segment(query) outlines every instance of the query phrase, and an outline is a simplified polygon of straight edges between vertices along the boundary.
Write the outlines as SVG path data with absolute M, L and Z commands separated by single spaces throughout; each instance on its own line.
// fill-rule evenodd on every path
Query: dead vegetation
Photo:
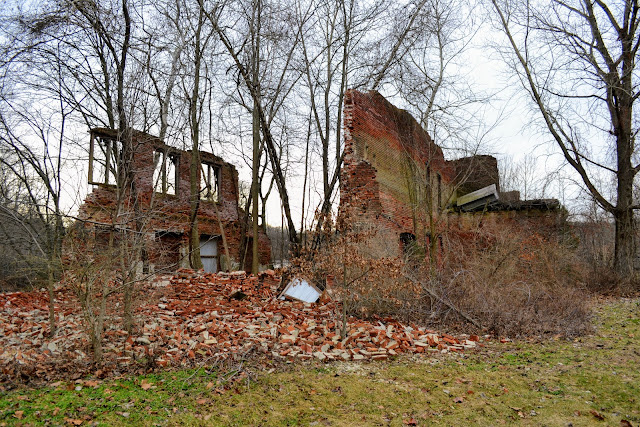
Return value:
M 498 226 L 485 225 L 472 233 L 446 232 L 446 241 L 437 257 L 437 265 L 434 269 L 425 255 L 427 250 L 417 242 L 405 251 L 405 258 L 376 256 L 377 238 L 375 229 L 358 229 L 357 224 L 339 219 L 333 233 L 325 235 L 325 244 L 316 252 L 296 261 L 296 266 L 310 277 L 329 277 L 328 286 L 337 299 L 343 302 L 344 315 L 355 315 L 368 318 L 390 317 L 431 327 L 488 333 L 503 336 L 561 335 L 574 337 L 590 330 L 589 291 L 585 282 L 588 271 L 569 242 L 549 239 L 541 235 L 502 225 Z
M 451 302 L 461 311 L 469 313 L 490 332 L 502 335 L 520 335 L 524 336 L 554 334 L 573 336 L 589 331 L 589 296 L 584 284 L 584 270 L 574 248 L 559 239 L 551 240 L 536 233 L 501 225 L 481 227 L 465 242 L 450 242 L 451 248 L 446 255 L 447 261 L 436 276 L 422 281 L 423 285 L 431 288 L 437 294 Z M 431 314 L 446 323 L 452 312 L 430 298 Z M 456 321 L 455 317 L 448 322 Z

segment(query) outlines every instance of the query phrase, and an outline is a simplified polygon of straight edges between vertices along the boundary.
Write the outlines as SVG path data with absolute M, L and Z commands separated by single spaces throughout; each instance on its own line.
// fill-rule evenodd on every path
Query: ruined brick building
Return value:
M 432 234 L 441 240 L 444 235 L 462 234 L 469 229 L 477 226 L 478 220 L 501 223 L 511 222 L 523 227 L 532 226 L 543 233 L 556 233 L 565 220 L 564 211 L 556 199 L 545 199 L 521 201 L 516 191 L 501 193 L 497 163 L 493 156 L 479 155 L 450 161 L 445 159 L 443 151 L 407 111 L 396 108 L 376 91 L 365 93 L 351 90 L 346 93 L 344 111 L 345 153 L 341 181 L 341 210 L 350 209 L 358 226 L 376 229 L 380 257 L 401 254 L 408 242 L 429 243 Z M 441 233 L 446 228 L 450 233 Z
M 188 267 L 188 237 L 190 225 L 190 174 L 191 152 L 179 150 L 164 144 L 159 138 L 134 130 L 132 139 L 133 153 L 132 167 L 140 205 L 144 238 L 144 251 L 148 258 L 148 268 L 152 271 L 171 271 L 181 267 Z M 241 250 L 243 211 L 239 206 L 238 174 L 235 167 L 219 157 L 207 152 L 200 152 L 201 166 L 198 170 L 199 175 L 200 201 L 198 213 L 198 224 L 201 241 L 201 256 L 206 271 L 214 272 L 220 269 L 223 252 L 221 225 L 224 230 L 228 245 L 231 266 L 237 267 L 242 257 Z M 116 185 L 122 154 L 122 147 L 115 130 L 99 128 L 90 131 L 89 183 L 94 187 L 81 207 L 79 215 L 88 233 L 99 243 L 105 240 L 109 228 L 116 224 L 120 227 L 131 227 L 132 215 L 130 207 L 124 210 L 126 218 L 115 218 L 118 189 Z M 270 264 L 271 250 L 270 241 L 264 232 L 259 233 L 259 262 L 263 265 Z M 131 206 L 130 194 L 125 192 L 124 205 Z M 251 249 L 246 255 L 251 266 Z

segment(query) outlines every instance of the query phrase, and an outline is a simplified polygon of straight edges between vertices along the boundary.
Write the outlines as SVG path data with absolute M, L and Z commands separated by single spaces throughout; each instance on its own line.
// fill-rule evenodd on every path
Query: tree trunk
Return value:
M 200 8 L 198 25 L 195 35 L 194 83 L 192 90 L 189 108 L 189 117 L 191 129 L 192 149 L 191 154 L 190 177 L 190 218 L 189 241 L 189 258 L 191 268 L 198 270 L 203 268 L 200 253 L 200 240 L 197 215 L 199 210 L 200 198 L 199 178 L 201 163 L 199 149 L 199 128 L 198 105 L 200 74 L 200 70 L 203 47 L 201 44 L 201 32 L 204 21 L 204 11 Z
M 631 76 L 633 72 L 633 57 L 631 53 L 631 40 L 623 36 L 623 69 L 626 73 L 621 77 L 620 88 L 613 83 L 608 102 L 609 109 L 616 136 L 617 182 L 617 198 L 614 212 L 615 226 L 614 270 L 622 277 L 634 275 L 634 259 L 636 254 L 635 227 L 633 204 L 634 169 L 631 162 L 634 154 L 633 130 L 633 84 Z
M 254 99 L 253 122 L 253 147 L 252 182 L 253 180 L 251 199 L 252 197 L 252 259 L 251 274 L 257 274 L 259 262 L 258 257 L 258 212 L 259 180 L 259 173 L 258 169 L 260 164 L 259 160 L 260 142 L 260 123 L 258 113 L 258 104 L 257 99 Z
M 101 331 L 97 330 L 99 329 L 97 322 L 93 327 L 90 339 L 92 344 L 93 356 L 94 361 L 96 364 L 100 364 L 103 356 Z
M 241 238 L 239 251 L 238 254 L 239 260 L 239 265 L 241 270 L 247 270 L 246 259 L 248 240 L 247 232 L 248 232 L 249 213 L 249 209 L 251 204 L 251 200 L 252 190 L 250 190 L 249 197 L 247 197 L 244 207 L 243 213 L 244 211 L 243 219 L 240 224 L 240 234 Z
M 55 294 L 54 290 L 55 282 L 55 278 L 53 273 L 51 263 L 47 267 L 47 275 L 48 273 L 47 282 L 47 287 L 49 302 L 49 321 L 50 327 L 49 334 L 51 338 L 55 335 L 57 328 L 55 310 L 54 302 L 55 300 Z
M 190 215 L 189 238 L 189 259 L 190 267 L 197 270 L 203 268 L 203 267 L 200 255 L 200 242 L 197 213 L 198 214 L 200 200 L 199 193 L 199 182 L 198 182 L 200 162 L 200 157 L 199 152 L 196 146 L 196 142 L 194 142 L 194 148 L 191 153 L 190 178 Z
M 615 242 L 614 265 L 615 271 L 623 277 L 632 275 L 634 271 L 634 262 L 636 251 L 635 232 L 634 234 L 635 226 L 634 213 L 632 209 L 620 209 L 614 214 L 615 224 Z
M 252 259 L 251 274 L 257 274 L 259 265 L 258 252 L 258 222 L 259 206 L 258 206 L 261 183 L 259 172 L 260 164 L 260 133 L 261 127 L 259 111 L 261 99 L 259 83 L 260 59 L 261 1 L 257 0 L 253 11 L 254 15 L 251 24 L 251 28 L 253 43 L 252 73 L 253 97 L 252 128 L 253 137 L 252 170 L 252 191 L 251 195 L 252 201 Z
M 136 282 L 138 265 L 142 258 L 142 231 L 143 227 L 142 218 L 142 213 L 136 178 L 135 153 L 137 148 L 134 144 L 132 130 L 126 123 L 126 117 L 123 106 L 119 116 L 121 122 L 126 124 L 120 130 L 124 162 L 123 161 L 124 173 L 122 191 L 125 197 L 129 189 L 129 195 L 133 210 L 134 230 L 131 246 L 128 239 L 122 239 L 120 246 L 120 253 L 123 276 L 123 328 L 131 335 L 133 331 L 133 310 L 134 288 Z M 127 229 L 129 224 L 125 224 Z

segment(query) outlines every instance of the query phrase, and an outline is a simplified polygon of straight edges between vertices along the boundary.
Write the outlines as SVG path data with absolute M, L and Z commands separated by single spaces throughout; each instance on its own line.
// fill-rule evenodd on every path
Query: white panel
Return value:
M 216 273 L 217 271 L 217 257 L 218 253 L 217 240 L 213 239 L 212 240 L 202 241 L 200 249 L 201 258 L 203 265 L 205 272 Z
M 479 199 L 483 198 L 488 197 L 490 201 L 497 200 L 499 199 L 499 195 L 495 184 L 491 184 L 491 185 L 467 194 L 458 198 L 456 204 L 460 206 L 467 204 Z
M 311 285 L 305 280 L 297 278 L 290 282 L 288 286 L 284 289 L 283 295 L 287 296 L 294 299 L 305 302 L 312 303 L 317 301 L 321 293 L 316 287 Z
M 204 271 L 210 273 L 216 273 L 217 271 L 217 258 L 207 258 L 203 257 L 201 258 L 203 265 Z
M 200 252 L 202 256 L 217 256 L 218 251 L 217 250 L 217 240 L 210 240 L 203 243 L 202 243 Z

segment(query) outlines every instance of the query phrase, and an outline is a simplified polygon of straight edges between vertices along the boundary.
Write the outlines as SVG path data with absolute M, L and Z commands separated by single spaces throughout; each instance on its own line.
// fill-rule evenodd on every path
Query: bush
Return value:
M 621 276 L 614 271 L 615 223 L 609 218 L 593 218 L 587 217 L 586 220 L 572 223 L 572 230 L 576 237 L 580 259 L 584 265 L 584 281 L 588 290 L 593 293 L 606 296 L 631 296 L 638 295 L 640 288 L 640 274 Z
M 436 274 L 421 282 L 424 288 L 431 291 L 460 311 L 475 319 L 487 330 L 493 333 L 503 335 L 561 334 L 571 336 L 589 331 L 589 295 L 582 281 L 583 267 L 576 256 L 575 250 L 559 241 L 546 238 L 536 233 L 501 224 L 500 226 L 486 226 L 478 229 L 472 237 L 468 235 L 461 239 L 454 236 L 449 239 L 443 265 Z M 447 323 L 447 317 L 460 318 L 460 314 L 429 296 L 429 316 Z
M 392 317 L 405 322 L 414 322 L 430 327 L 453 329 L 462 327 L 465 332 L 488 332 L 498 335 L 542 335 L 547 334 L 573 336 L 587 332 L 590 328 L 589 293 L 583 281 L 585 269 L 576 255 L 575 249 L 558 241 L 552 241 L 538 234 L 507 227 L 503 224 L 498 227 L 485 226 L 470 233 L 448 233 L 437 268 L 429 265 L 424 251 L 414 250 L 403 259 L 380 252 L 380 240 L 385 241 L 384 231 L 367 229 L 344 219 L 323 237 L 324 244 L 312 254 L 308 253 L 294 262 L 300 272 L 319 281 L 329 276 L 333 296 L 343 303 L 343 317 L 350 315 L 361 317 Z M 422 262 L 416 262 L 417 255 L 422 257 Z

